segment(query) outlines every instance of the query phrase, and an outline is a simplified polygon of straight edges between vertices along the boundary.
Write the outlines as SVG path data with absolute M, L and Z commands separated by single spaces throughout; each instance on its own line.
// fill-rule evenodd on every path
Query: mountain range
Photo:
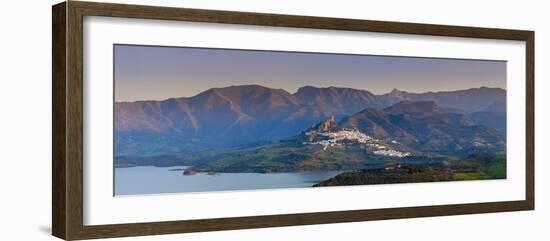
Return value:
M 505 136 L 506 124 L 506 93 L 504 89 L 483 87 L 457 91 L 414 93 L 396 90 L 382 95 L 376 95 L 366 90 L 333 87 L 321 88 L 306 86 L 298 89 L 296 93 L 292 94 L 282 89 L 274 89 L 256 85 L 244 85 L 210 89 L 192 97 L 173 98 L 160 101 L 115 102 L 114 106 L 115 116 L 115 155 L 156 155 L 184 151 L 231 147 L 261 141 L 267 141 L 280 139 L 295 135 L 332 116 L 343 125 L 357 128 L 378 137 L 391 136 L 411 145 L 418 145 L 432 138 L 437 138 L 441 143 L 434 146 L 459 144 L 461 136 L 476 137 L 476 133 L 485 132 L 491 135 Z M 425 131 L 422 137 L 411 132 Z M 431 145 L 427 141 L 422 148 L 427 148 Z

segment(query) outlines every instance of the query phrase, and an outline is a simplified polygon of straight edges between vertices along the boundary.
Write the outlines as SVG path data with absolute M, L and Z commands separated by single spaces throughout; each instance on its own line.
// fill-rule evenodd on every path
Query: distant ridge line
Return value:
M 349 87 L 340 87 L 336 86 L 320 87 L 310 85 L 306 85 L 299 88 L 294 93 L 290 93 L 290 92 L 282 88 L 272 88 L 257 84 L 246 84 L 242 85 L 232 85 L 224 87 L 214 87 L 207 89 L 192 96 L 187 96 L 171 97 L 163 99 L 157 99 L 135 100 L 129 100 L 115 101 L 115 103 L 124 103 L 147 102 L 157 102 L 166 101 L 172 99 L 185 99 L 192 98 L 209 91 L 223 89 L 231 88 L 250 87 L 258 87 L 273 90 L 283 91 L 291 95 L 295 95 L 301 90 L 299 89 L 309 88 L 325 90 L 330 89 L 334 89 L 360 91 L 365 91 L 370 93 L 377 97 L 382 96 L 389 95 L 393 93 L 400 93 L 417 95 L 430 94 L 439 94 L 477 90 L 489 89 L 490 90 L 500 90 L 506 92 L 506 89 L 498 87 L 488 87 L 484 86 L 453 90 L 443 90 L 420 92 L 416 92 L 400 90 L 396 88 L 392 89 L 392 91 L 382 94 L 375 94 L 370 91 L 366 89 L 361 89 Z

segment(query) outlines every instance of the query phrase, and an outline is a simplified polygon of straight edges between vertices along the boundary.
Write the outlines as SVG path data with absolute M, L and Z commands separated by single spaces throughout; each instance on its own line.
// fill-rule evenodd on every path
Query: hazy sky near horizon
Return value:
M 394 88 L 410 92 L 445 91 L 481 87 L 497 87 L 506 89 L 506 61 L 468 60 L 381 56 L 265 51 L 193 48 L 126 45 L 114 45 L 115 101 L 160 100 L 175 97 L 190 97 L 214 87 L 224 87 L 235 85 L 255 84 L 277 89 L 281 88 L 293 94 L 302 86 L 327 87 L 331 86 L 364 89 L 376 94 L 388 93 Z

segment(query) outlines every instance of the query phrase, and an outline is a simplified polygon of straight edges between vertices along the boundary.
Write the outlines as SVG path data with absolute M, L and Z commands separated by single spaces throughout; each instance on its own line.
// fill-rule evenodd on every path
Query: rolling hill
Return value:
M 444 112 L 434 101 L 421 101 L 417 102 L 403 101 L 390 107 L 380 110 L 369 108 L 343 119 L 340 123 L 342 127 L 354 129 L 378 139 L 389 141 L 395 140 L 414 150 L 425 152 L 454 155 L 463 155 L 482 151 L 497 152 L 505 150 L 506 141 L 504 136 L 496 129 L 482 125 L 478 125 L 466 114 Z

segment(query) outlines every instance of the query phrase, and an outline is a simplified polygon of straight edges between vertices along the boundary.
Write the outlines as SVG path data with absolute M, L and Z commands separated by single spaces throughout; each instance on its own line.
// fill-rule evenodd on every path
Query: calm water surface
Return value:
M 319 182 L 328 179 L 337 175 L 344 171 L 323 171 L 291 173 L 272 173 L 268 174 L 252 173 L 224 173 L 220 175 L 208 175 L 205 173 L 198 173 L 192 176 L 187 176 L 183 175 L 183 171 L 170 171 L 170 169 L 183 168 L 187 167 L 163 167 L 141 166 L 142 167 L 119 168 L 115 168 L 115 195 L 153 194 L 164 193 L 198 192 L 217 191 L 243 190 L 262 189 L 285 188 L 310 187 Z

